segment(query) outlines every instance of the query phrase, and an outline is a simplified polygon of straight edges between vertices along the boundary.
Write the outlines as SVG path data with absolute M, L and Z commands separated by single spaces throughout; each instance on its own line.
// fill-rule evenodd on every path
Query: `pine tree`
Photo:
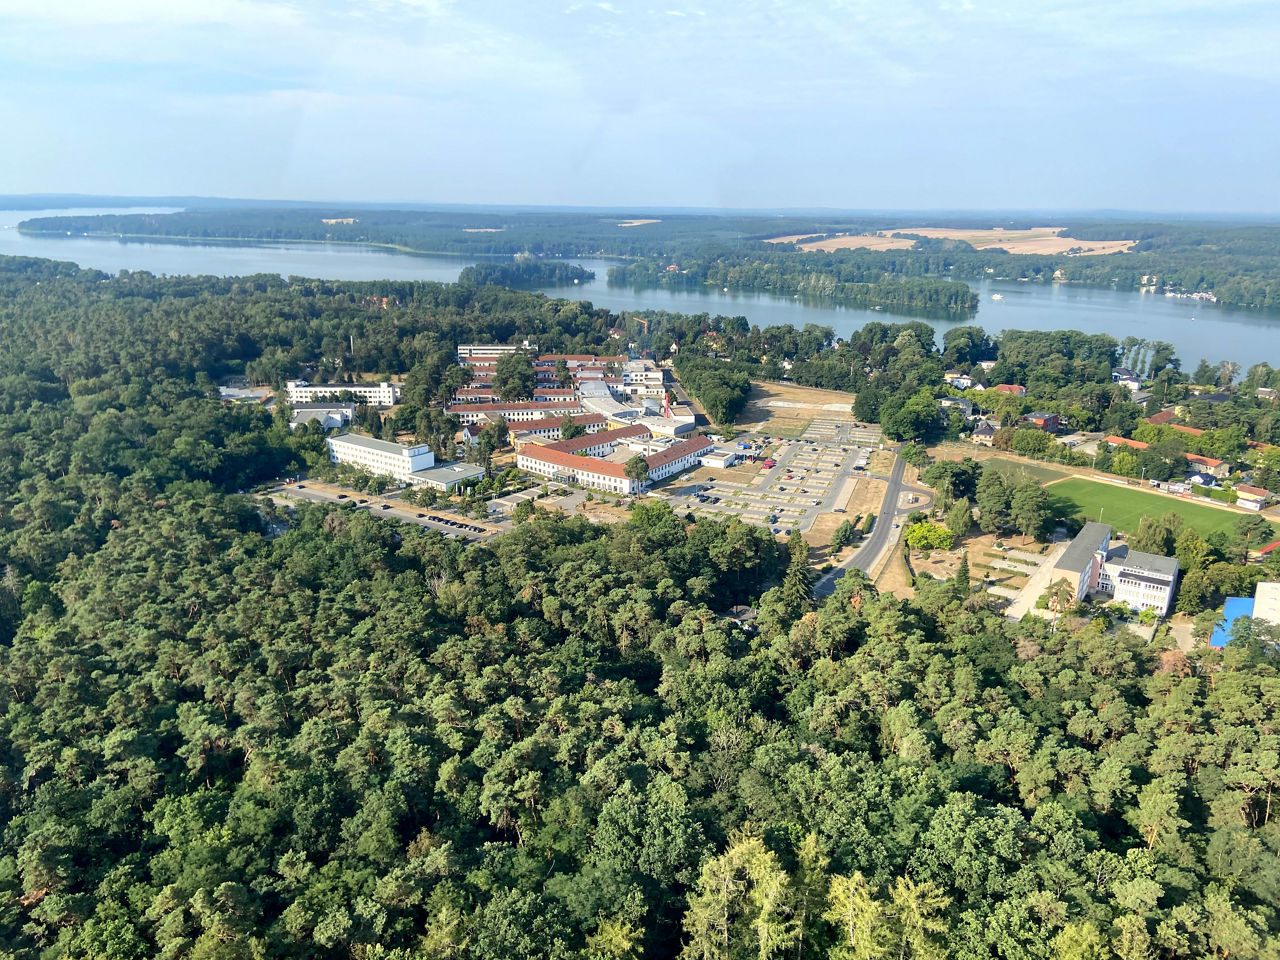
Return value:
M 971 586 L 970 569 L 966 552 L 961 557 L 960 562 L 953 580 L 957 593 L 963 597 L 967 597 L 971 590 Z

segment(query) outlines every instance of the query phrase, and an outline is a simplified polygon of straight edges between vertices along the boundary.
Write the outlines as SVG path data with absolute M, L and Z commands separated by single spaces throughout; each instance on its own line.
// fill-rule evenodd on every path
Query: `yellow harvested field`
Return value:
M 631 220 L 622 221 L 618 223 L 618 227 L 633 227 L 662 222 L 660 219 L 633 219 Z
M 863 248 L 871 250 L 905 249 L 913 245 L 911 239 L 891 237 L 891 233 L 915 234 L 932 238 L 961 240 L 980 250 L 999 248 L 1013 254 L 1035 254 L 1052 255 L 1068 253 L 1075 255 L 1103 255 L 1130 250 L 1134 242 L 1127 240 L 1086 241 L 1057 235 L 1062 227 L 1039 227 L 1023 230 L 916 227 L 902 227 L 889 231 L 881 231 L 875 234 L 847 234 L 799 244 L 801 249 L 807 251 L 827 251 Z M 773 243 L 797 242 L 807 235 L 799 234 L 769 239 Z
M 903 238 L 896 238 L 883 234 L 872 235 L 843 235 L 800 244 L 800 249 L 807 251 L 826 251 L 861 248 L 873 250 L 909 249 L 913 244 L 914 240 Z M 794 243 L 814 234 L 800 234 L 768 239 L 764 242 L 772 243 Z

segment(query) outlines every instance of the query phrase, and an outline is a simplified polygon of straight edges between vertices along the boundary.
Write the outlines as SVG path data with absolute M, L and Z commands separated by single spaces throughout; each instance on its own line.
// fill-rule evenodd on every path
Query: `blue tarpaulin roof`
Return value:
M 1224 605 L 1224 616 L 1215 629 L 1210 639 L 1210 645 L 1214 648 L 1224 648 L 1231 636 L 1231 629 L 1237 619 L 1241 617 L 1253 615 L 1254 605 L 1254 598 L 1228 597 Z

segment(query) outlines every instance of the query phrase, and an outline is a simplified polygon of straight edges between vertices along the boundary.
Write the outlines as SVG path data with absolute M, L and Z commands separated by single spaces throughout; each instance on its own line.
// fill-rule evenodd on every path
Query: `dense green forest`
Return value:
M 480 263 L 462 268 L 457 282 L 464 284 L 505 286 L 514 288 L 542 286 L 563 286 L 574 283 L 587 282 L 595 278 L 595 273 L 576 264 L 527 258 L 516 262 Z
M 727 288 L 817 299 L 855 307 L 885 309 L 898 313 L 914 313 L 953 317 L 969 317 L 977 310 L 978 296 L 966 284 L 929 277 L 910 277 L 834 263 L 824 255 L 799 256 L 774 253 L 766 257 L 721 257 L 680 261 L 675 271 L 665 260 L 649 258 L 609 268 L 609 282 L 616 285 L 694 287 L 708 284 Z
M 624 523 L 608 526 L 538 514 L 500 538 L 472 547 L 350 508 L 303 506 L 288 512 L 236 491 L 323 458 L 322 440 L 257 407 L 220 404 L 212 379 L 252 369 L 267 380 L 340 357 L 346 370 L 412 372 L 414 402 L 430 402 L 457 340 L 536 338 L 557 353 L 600 347 L 621 318 L 581 305 L 487 286 L 104 275 L 47 261 L 1 259 L 0 272 L 0 956 L 18 958 L 460 958 L 1082 958 L 1268 958 L 1277 955 L 1280 835 L 1269 814 L 1280 779 L 1280 686 L 1272 632 L 1245 622 L 1225 652 L 1168 653 L 1100 621 L 1057 632 L 1046 620 L 1007 623 L 966 580 L 920 580 L 912 603 L 881 594 L 855 573 L 823 602 L 812 599 L 804 546 L 738 522 L 690 519 L 643 500 Z M 691 333 L 822 354 L 829 330 L 740 330 L 737 320 L 665 317 L 654 343 L 692 343 Z M 917 325 L 874 325 L 851 355 L 887 364 L 903 387 L 926 352 Z M 1109 354 L 1105 338 L 1021 344 L 1024 359 L 1066 348 L 1088 370 Z M 973 327 L 929 364 L 994 349 Z M 754 631 L 724 617 L 735 602 L 760 611 Z
M 952 313 L 965 309 L 965 291 L 944 286 L 906 285 L 876 301 L 862 285 L 906 278 L 963 283 L 995 276 L 1045 282 L 1052 279 L 1137 290 L 1144 277 L 1157 276 L 1159 286 L 1180 292 L 1212 294 L 1222 303 L 1249 309 L 1280 308 L 1280 225 L 1250 221 L 1183 220 L 1167 222 L 1065 217 L 1063 234 L 1085 240 L 1126 239 L 1136 242 L 1133 252 L 1096 256 L 1010 254 L 997 249 L 978 251 L 963 241 L 919 238 L 911 249 L 892 251 L 842 250 L 829 253 L 802 253 L 795 245 L 763 243 L 766 238 L 901 230 L 924 219 L 934 226 L 1020 229 L 1038 225 L 1032 219 L 950 214 L 869 216 L 723 215 L 680 213 L 388 209 L 384 208 L 281 205 L 275 209 L 244 203 L 241 208 L 188 209 L 179 213 L 52 217 L 22 222 L 21 229 L 35 232 L 198 239 L 286 240 L 382 244 L 414 251 L 485 256 L 527 253 L 539 257 L 613 256 L 645 261 L 617 271 L 618 283 L 708 282 L 783 293 L 835 298 L 849 303 Z M 666 275 L 666 269 L 674 261 L 690 272 L 677 279 Z

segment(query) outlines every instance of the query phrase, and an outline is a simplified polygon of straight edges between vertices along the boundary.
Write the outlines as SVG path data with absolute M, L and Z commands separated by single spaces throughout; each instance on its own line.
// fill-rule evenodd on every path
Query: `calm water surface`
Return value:
M 1007 329 L 1067 329 L 1172 342 L 1185 367 L 1194 367 L 1201 358 L 1237 361 L 1244 367 L 1263 360 L 1280 367 L 1280 314 L 1233 310 L 1198 301 L 1075 285 L 984 281 L 973 285 L 982 300 L 974 321 L 927 321 L 940 332 L 962 323 L 977 323 L 992 333 Z M 452 282 L 469 259 L 401 254 L 373 247 L 291 243 L 238 244 L 143 242 L 81 237 L 27 236 L 17 232 L 17 222 L 41 216 L 167 211 L 152 208 L 135 210 L 0 211 L 0 254 L 44 257 L 73 262 L 112 273 L 122 270 L 147 270 L 157 274 L 240 275 L 263 272 L 337 280 L 397 279 Z M 742 315 L 762 326 L 786 323 L 831 326 L 843 337 L 870 321 L 900 322 L 903 318 L 884 312 L 819 304 L 764 294 L 727 292 L 722 289 L 678 290 L 611 287 L 606 281 L 609 260 L 579 260 L 597 275 L 591 283 L 544 289 L 549 295 L 587 300 L 615 311 L 653 309 L 676 312 Z

